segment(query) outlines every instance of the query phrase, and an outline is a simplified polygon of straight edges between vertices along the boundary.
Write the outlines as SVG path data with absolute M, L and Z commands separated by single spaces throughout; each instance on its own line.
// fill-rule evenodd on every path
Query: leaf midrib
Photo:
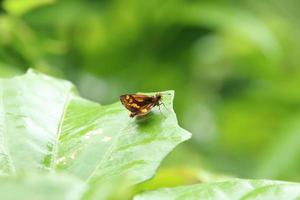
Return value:
M 62 130 L 62 128 L 64 120 L 68 106 L 70 102 L 71 94 L 71 87 L 70 85 L 67 91 L 65 96 L 64 97 L 65 100 L 63 104 L 63 109 L 59 122 L 56 134 L 56 139 L 54 145 L 53 143 L 52 151 L 50 155 L 51 155 L 50 170 L 54 171 L 56 167 L 56 163 L 58 152 L 60 138 Z

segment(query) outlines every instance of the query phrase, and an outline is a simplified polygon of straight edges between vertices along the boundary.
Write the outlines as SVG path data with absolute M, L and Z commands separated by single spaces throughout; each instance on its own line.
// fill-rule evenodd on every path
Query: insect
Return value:
M 145 115 L 149 113 L 153 107 L 158 106 L 162 105 L 161 104 L 165 105 L 162 102 L 162 95 L 159 93 L 155 94 L 157 95 L 151 96 L 140 94 L 129 94 L 121 95 L 120 98 L 121 103 L 130 111 L 130 117 L 141 116 Z

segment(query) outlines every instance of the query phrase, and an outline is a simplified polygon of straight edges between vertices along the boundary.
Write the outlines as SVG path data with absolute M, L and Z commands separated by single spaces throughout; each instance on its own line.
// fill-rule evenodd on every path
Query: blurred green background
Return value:
M 8 77 L 24 73 L 29 67 L 60 78 L 71 80 L 78 88 L 82 96 L 105 105 L 119 100 L 119 94 L 127 93 L 160 91 L 172 89 L 176 90 L 175 107 L 180 125 L 194 134 L 193 138 L 173 151 L 165 161 L 149 187 L 164 186 L 210 180 L 227 175 L 245 178 L 265 178 L 300 181 L 300 69 L 298 65 L 300 61 L 300 0 L 254 0 L 250 1 L 216 0 L 171 0 L 160 1 L 156 0 L 143 1 L 139 0 L 104 0 L 100 1 L 84 0 L 5 0 L 0 3 L 0 77 Z

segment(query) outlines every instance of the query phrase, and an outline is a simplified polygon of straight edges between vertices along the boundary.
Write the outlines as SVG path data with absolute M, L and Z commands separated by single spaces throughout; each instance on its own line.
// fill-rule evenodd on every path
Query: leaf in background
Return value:
M 30 70 L 26 75 L 10 79 L 0 79 L 0 169 L 2 174 L 18 174 L 24 171 L 63 171 L 80 178 L 81 180 L 88 181 L 90 188 L 86 195 L 90 198 L 98 198 L 97 185 L 103 185 L 103 180 L 108 181 L 113 178 L 128 176 L 131 184 L 141 182 L 153 176 L 162 159 L 179 143 L 189 138 L 191 134 L 178 126 L 176 116 L 172 109 L 173 92 L 167 91 L 172 94 L 164 96 L 164 102 L 169 110 L 163 109 L 161 114 L 157 108 L 143 119 L 130 118 L 126 109 L 118 102 L 107 106 L 103 106 L 83 99 L 78 96 L 69 82 L 58 80 L 35 72 Z
M 294 117 L 298 120 L 291 120 L 288 124 L 287 122 L 284 129 L 285 131 L 281 135 L 273 139 L 271 145 L 267 146 L 263 153 L 262 153 L 257 167 L 254 171 L 253 175 L 256 177 L 265 177 L 275 179 L 287 179 L 286 175 L 289 175 L 289 172 L 293 170 L 298 171 L 299 159 L 300 146 L 299 143 L 300 136 L 299 127 L 299 118 Z M 294 175 L 293 177 L 289 177 L 289 179 L 298 179 Z
M 8 78 L 18 75 L 22 74 L 22 70 L 21 70 L 18 68 L 13 67 L 9 65 L 6 65 L 2 63 L 0 63 L 0 77 L 3 78 Z
M 0 198 L 4 200 L 20 200 L 18 199 L 27 200 L 77 200 L 81 199 L 82 194 L 85 188 L 83 183 L 74 177 L 70 177 L 65 175 L 53 175 L 31 174 L 27 174 L 26 176 L 12 177 L 4 177 L 0 178 Z
M 230 180 L 233 178 L 228 175 L 219 174 L 202 169 L 199 167 L 180 166 L 176 167 L 160 167 L 154 178 L 150 180 L 140 184 L 136 185 L 134 189 L 135 189 L 134 194 L 138 194 L 144 191 L 156 190 L 161 188 L 174 187 L 185 185 L 188 185 L 201 183 L 221 181 Z
M 24 14 L 29 11 L 37 7 L 49 4 L 55 2 L 55 0 L 21 0 L 23 1 L 17 0 L 5 0 L 3 4 L 4 9 L 9 13 L 15 15 L 20 15 Z
M 300 185 L 295 183 L 275 181 L 259 180 L 248 180 L 236 179 L 230 181 L 218 182 L 203 184 L 198 184 L 194 185 L 171 188 L 167 188 L 149 192 L 136 196 L 134 200 L 177 200 L 181 200 L 185 199 L 192 200 L 206 199 L 213 200 L 236 200 L 240 199 L 245 200 L 285 200 L 300 199 Z

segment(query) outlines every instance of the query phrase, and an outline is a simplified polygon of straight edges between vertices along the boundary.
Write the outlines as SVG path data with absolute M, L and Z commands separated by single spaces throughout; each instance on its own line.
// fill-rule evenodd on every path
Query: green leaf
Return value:
M 276 178 L 283 177 L 289 170 L 293 169 L 297 170 L 298 160 L 300 149 L 299 143 L 298 142 L 300 138 L 299 125 L 299 117 L 297 118 L 295 117 L 296 120 L 292 120 L 285 124 L 285 132 L 275 138 L 272 138 L 273 140 L 269 146 L 268 145 L 261 155 L 260 161 L 257 168 L 254 172 L 254 176 L 259 177 Z
M 85 188 L 84 184 L 82 182 L 75 178 L 63 175 L 54 175 L 34 174 L 26 175 L 15 177 L 4 177 L 0 178 L 0 198 L 7 200 L 19 200 L 17 199 L 27 200 L 77 200 L 81 199 L 83 193 Z
M 24 14 L 29 11 L 37 7 L 44 5 L 50 4 L 55 2 L 55 0 L 21 0 L 23 1 L 17 0 L 5 0 L 3 4 L 4 9 L 9 13 L 15 15 L 20 15 Z
M 119 102 L 105 106 L 97 104 L 79 97 L 71 83 L 46 76 L 30 70 L 26 75 L 10 79 L 0 79 L 0 173 L 8 175 L 19 174 L 25 172 L 50 172 L 57 171 L 67 173 L 87 182 L 90 188 L 86 194 L 90 199 L 101 195 L 97 193 L 98 186 L 103 186 L 103 182 L 122 177 L 128 177 L 130 184 L 138 183 L 146 180 L 153 176 L 163 158 L 178 144 L 189 138 L 191 134 L 178 126 L 176 116 L 172 109 L 173 91 L 161 92 L 172 95 L 163 95 L 163 101 L 167 108 L 161 108 L 161 113 L 157 107 L 143 119 L 130 118 L 127 111 Z
M 215 182 L 203 184 L 197 184 L 189 186 L 184 186 L 172 188 L 167 188 L 149 192 L 144 193 L 135 197 L 134 200 L 161 200 L 159 199 L 168 200 L 186 200 L 184 199 L 193 200 L 236 200 L 282 200 L 282 199 L 286 200 L 299 199 L 300 197 L 300 185 L 296 183 L 276 181 L 262 180 L 249 180 L 235 179 L 222 182 Z
M 22 74 L 23 72 L 19 69 L 15 67 L 8 65 L 4 64 L 0 62 L 0 78 L 8 78 L 18 75 Z

